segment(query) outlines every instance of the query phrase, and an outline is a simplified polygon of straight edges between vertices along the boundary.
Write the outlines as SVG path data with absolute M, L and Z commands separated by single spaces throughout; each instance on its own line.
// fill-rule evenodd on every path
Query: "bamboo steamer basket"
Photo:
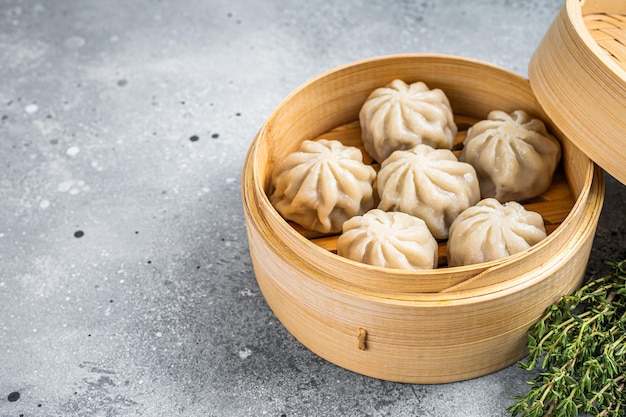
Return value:
M 322 358 L 357 373 L 391 381 L 426 384 L 452 382 L 481 376 L 506 367 L 525 356 L 528 329 L 540 316 L 547 306 L 579 287 L 583 279 L 604 197 L 603 173 L 546 115 L 525 78 L 495 66 L 471 59 L 442 55 L 407 54 L 373 58 L 346 65 L 319 75 L 292 92 L 272 113 L 251 144 L 243 168 L 242 195 L 252 261 L 259 287 L 274 314 L 297 340 Z M 500 260 L 462 267 L 446 267 L 444 241 L 440 248 L 441 268 L 423 271 L 407 271 L 369 266 L 340 257 L 334 253 L 336 236 L 317 236 L 285 221 L 272 206 L 268 197 L 273 166 L 296 149 L 303 140 L 327 137 L 360 147 L 359 111 L 370 92 L 397 78 L 410 82 L 423 81 L 431 88 L 441 88 L 449 98 L 460 133 L 457 139 L 461 143 L 467 127 L 496 108 L 508 112 L 521 108 L 544 120 L 549 129 L 561 141 L 563 156 L 550 189 L 540 197 L 525 203 L 526 208 L 542 213 L 549 236 L 528 250 Z
M 621 182 L 626 184 L 626 84 L 626 0 L 567 0 L 533 56 L 529 66 L 529 79 L 537 98 L 547 114 L 580 149 L 609 173 Z

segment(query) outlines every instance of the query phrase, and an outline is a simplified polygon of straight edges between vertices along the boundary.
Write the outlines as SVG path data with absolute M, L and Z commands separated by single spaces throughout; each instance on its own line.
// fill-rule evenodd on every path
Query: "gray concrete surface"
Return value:
M 441 385 L 411 385 L 381 381 L 349 372 L 317 357 L 297 342 L 272 315 L 257 287 L 250 262 L 240 195 L 241 166 L 250 141 L 273 109 L 290 91 L 317 73 L 357 59 L 401 52 L 437 52 L 481 59 L 526 75 L 528 60 L 560 7 L 561 0 L 286 1 L 164 0 L 106 1 L 84 0 L 0 0 L 0 416 L 81 416 L 504 416 L 513 395 L 522 394 L 531 375 L 515 366 L 470 381 Z M 607 177 L 607 198 L 589 266 L 589 275 L 602 273 L 604 259 L 626 258 L 625 186 Z

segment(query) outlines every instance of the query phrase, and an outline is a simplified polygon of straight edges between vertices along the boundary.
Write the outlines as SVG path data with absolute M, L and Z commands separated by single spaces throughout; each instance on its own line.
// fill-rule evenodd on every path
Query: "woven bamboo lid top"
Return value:
M 626 15 L 614 13 L 594 13 L 582 16 L 584 23 L 592 37 L 597 43 L 622 69 L 626 70 Z
M 626 185 L 626 94 L 626 0 L 566 0 L 565 4 L 546 34 L 530 62 L 529 75 L 531 86 L 538 100 L 550 118 L 587 155 L 611 175 Z

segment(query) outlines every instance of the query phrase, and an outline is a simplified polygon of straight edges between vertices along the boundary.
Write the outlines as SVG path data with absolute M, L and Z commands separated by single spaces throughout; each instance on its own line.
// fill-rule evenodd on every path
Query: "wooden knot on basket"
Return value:
M 357 346 L 359 350 L 365 350 L 366 348 L 367 331 L 363 328 L 359 328 L 358 330 L 357 337 L 357 342 L 358 340 Z

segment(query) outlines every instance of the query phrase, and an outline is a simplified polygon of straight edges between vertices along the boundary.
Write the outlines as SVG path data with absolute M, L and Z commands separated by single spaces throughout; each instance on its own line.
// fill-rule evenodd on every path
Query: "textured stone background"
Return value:
M 430 386 L 391 383 L 354 374 L 320 359 L 297 342 L 273 316 L 258 289 L 249 257 L 240 193 L 241 166 L 250 141 L 273 109 L 291 90 L 322 71 L 361 58 L 403 52 L 436 52 L 482 59 L 525 75 L 529 59 L 560 7 L 561 0 L 288 1 L 202 0 L 69 1 L 0 0 L 0 416 L 35 416 L 505 416 L 512 395 L 524 393 L 529 375 L 515 366 L 467 382 Z M 626 258 L 624 205 L 625 187 L 608 177 L 606 203 L 589 267 L 590 275 L 604 271 L 603 260 Z

